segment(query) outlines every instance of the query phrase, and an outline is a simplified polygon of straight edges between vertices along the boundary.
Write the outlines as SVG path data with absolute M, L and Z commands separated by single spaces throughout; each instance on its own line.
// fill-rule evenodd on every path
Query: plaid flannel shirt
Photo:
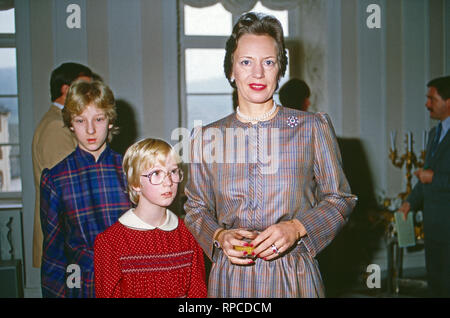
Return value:
M 128 210 L 131 206 L 126 190 L 126 180 L 122 170 L 122 156 L 116 153 L 107 146 L 96 162 L 90 153 L 84 151 L 77 147 L 75 151 L 51 169 L 44 169 L 41 178 L 41 201 L 40 212 L 42 228 L 44 236 L 41 276 L 42 293 L 44 297 L 95 297 L 94 284 L 93 247 L 96 236 L 116 222 L 121 215 Z M 79 285 L 77 283 L 77 268 L 80 274 Z

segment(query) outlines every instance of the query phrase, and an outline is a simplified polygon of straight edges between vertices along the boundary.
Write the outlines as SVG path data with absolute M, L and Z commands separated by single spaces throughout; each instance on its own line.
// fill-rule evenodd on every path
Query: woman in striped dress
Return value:
M 212 124 L 194 129 L 191 144 L 190 178 L 186 187 L 187 198 L 185 223 L 213 263 L 208 283 L 208 297 L 321 297 L 325 295 L 321 276 L 315 256 L 330 243 L 346 222 L 356 202 L 356 197 L 350 193 L 350 189 L 342 168 L 340 155 L 334 131 L 328 116 L 322 113 L 312 114 L 278 106 L 273 99 L 279 80 L 285 73 L 287 60 L 281 24 L 273 17 L 248 12 L 238 20 L 227 43 L 224 65 L 225 74 L 232 87 L 237 88 L 239 105 L 236 112 Z

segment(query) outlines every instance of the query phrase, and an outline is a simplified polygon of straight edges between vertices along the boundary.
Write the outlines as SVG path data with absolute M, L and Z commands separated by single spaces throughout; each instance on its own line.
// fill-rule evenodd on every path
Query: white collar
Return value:
M 56 102 L 53 102 L 53 105 L 57 107 L 62 110 L 64 107 L 65 106 L 61 104 Z
M 171 231 L 176 229 L 178 225 L 178 217 L 174 213 L 167 209 L 166 218 L 165 222 L 161 226 L 157 227 L 151 225 L 141 220 L 134 212 L 134 207 L 126 212 L 120 217 L 118 221 L 125 226 L 133 229 L 142 230 L 153 230 L 158 228 L 164 231 Z

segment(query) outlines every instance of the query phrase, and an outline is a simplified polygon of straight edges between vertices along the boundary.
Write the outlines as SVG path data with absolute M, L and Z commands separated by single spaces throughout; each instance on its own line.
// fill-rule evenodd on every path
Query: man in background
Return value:
M 294 78 L 288 81 L 280 88 L 279 95 L 280 100 L 281 104 L 285 107 L 291 108 L 303 111 L 308 111 L 308 107 L 310 106 L 310 102 L 309 98 L 311 93 L 309 87 L 306 82 L 300 79 Z
M 439 124 L 430 130 L 424 167 L 416 171 L 415 174 L 419 180 L 406 200 L 399 210 L 404 213 L 405 218 L 410 210 L 422 210 L 424 215 L 425 250 L 428 285 L 432 297 L 450 297 L 450 135 L 449 131 L 450 125 L 450 76 L 433 79 L 427 84 L 428 88 L 426 107 L 430 113 L 432 119 L 439 120 Z
M 77 143 L 69 129 L 63 125 L 62 111 L 68 90 L 72 82 L 76 80 L 82 80 L 91 81 L 93 75 L 91 70 L 86 66 L 76 63 L 64 63 L 54 70 L 51 75 L 50 84 L 50 90 L 52 103 L 49 109 L 44 115 L 37 127 L 35 131 L 32 143 L 32 153 L 34 180 L 36 194 L 35 199 L 34 229 L 33 238 L 33 267 L 41 267 L 43 235 L 40 220 L 40 180 L 41 174 L 44 168 L 51 168 L 75 150 Z

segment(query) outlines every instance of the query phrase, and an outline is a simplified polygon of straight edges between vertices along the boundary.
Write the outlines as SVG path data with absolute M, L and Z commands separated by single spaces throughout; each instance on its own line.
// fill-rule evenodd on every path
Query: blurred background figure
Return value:
M 311 93 L 309 87 L 306 82 L 297 78 L 293 78 L 288 81 L 281 87 L 279 91 L 279 95 L 280 101 L 283 106 L 303 111 L 308 111 L 308 107 L 310 106 L 310 102 L 309 98 Z
M 41 267 L 43 236 L 40 220 L 40 180 L 42 172 L 45 168 L 51 168 L 75 150 L 77 142 L 69 128 L 64 126 L 62 112 L 70 86 L 74 81 L 79 80 L 91 81 L 94 75 L 92 71 L 89 67 L 78 63 L 69 62 L 62 64 L 52 71 L 50 81 L 50 93 L 52 103 L 47 111 L 43 116 L 34 133 L 32 144 L 32 156 L 35 190 L 35 208 L 34 223 L 33 246 L 33 266 L 37 268 Z

